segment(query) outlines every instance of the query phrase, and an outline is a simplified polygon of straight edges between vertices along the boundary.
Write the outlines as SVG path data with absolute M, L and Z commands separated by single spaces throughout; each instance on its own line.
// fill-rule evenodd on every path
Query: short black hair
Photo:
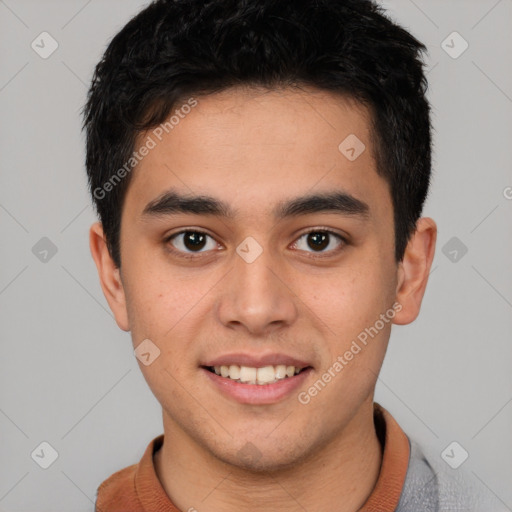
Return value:
M 131 176 L 127 164 L 133 154 L 136 139 L 139 134 L 164 122 L 174 107 L 187 98 L 218 92 L 237 86 L 257 86 L 268 88 L 311 86 L 357 100 L 368 108 L 372 116 L 371 129 L 378 172 L 389 185 L 394 209 L 395 257 L 397 262 L 402 260 L 406 246 L 421 214 L 428 191 L 431 173 L 431 141 L 430 106 L 426 98 L 427 84 L 422 57 L 427 48 L 406 30 L 392 21 L 373 0 L 155 0 L 136 15 L 113 37 L 96 67 L 83 111 L 86 134 L 86 165 L 90 191 L 106 237 L 108 249 L 116 266 L 120 267 L 120 224 L 123 202 Z

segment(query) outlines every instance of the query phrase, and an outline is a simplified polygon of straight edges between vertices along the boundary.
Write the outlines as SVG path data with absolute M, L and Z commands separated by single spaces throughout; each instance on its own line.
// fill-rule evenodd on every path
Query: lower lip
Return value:
M 202 367 L 201 369 L 211 381 L 223 394 L 241 403 L 248 404 L 270 404 L 278 402 L 293 393 L 293 391 L 302 385 L 313 368 L 308 368 L 302 371 L 298 374 L 278 381 L 274 383 L 261 385 L 241 383 L 231 379 L 220 376 Z

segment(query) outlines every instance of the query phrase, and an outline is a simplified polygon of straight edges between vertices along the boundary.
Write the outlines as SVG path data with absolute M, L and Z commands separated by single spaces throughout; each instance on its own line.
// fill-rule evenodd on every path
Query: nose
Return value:
M 234 267 L 227 275 L 220 295 L 216 303 L 216 312 L 218 320 L 226 327 L 239 330 L 255 336 L 262 336 L 269 335 L 293 324 L 297 317 L 298 311 L 297 307 L 298 299 L 284 269 L 284 265 L 268 250 L 264 249 L 254 260 L 239 255 L 235 256 Z

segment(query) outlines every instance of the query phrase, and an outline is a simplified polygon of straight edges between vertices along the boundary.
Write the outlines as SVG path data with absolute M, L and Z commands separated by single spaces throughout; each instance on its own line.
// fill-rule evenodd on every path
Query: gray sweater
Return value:
M 421 447 L 414 441 L 409 440 L 411 449 L 407 474 L 399 503 L 395 512 L 511 512 L 512 508 L 507 506 L 498 498 L 473 475 L 460 468 L 455 470 L 451 468 L 441 459 L 440 455 Z

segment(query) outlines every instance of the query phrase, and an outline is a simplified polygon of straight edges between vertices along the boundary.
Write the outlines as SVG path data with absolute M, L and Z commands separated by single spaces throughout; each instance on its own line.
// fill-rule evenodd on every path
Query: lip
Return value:
M 213 373 L 204 367 L 200 367 L 201 370 L 213 385 L 225 396 L 238 402 L 243 404 L 264 405 L 276 403 L 288 397 L 298 388 L 303 384 L 313 370 L 312 366 L 309 366 L 296 375 L 282 379 L 275 383 L 261 385 L 240 383 Z M 227 362 L 227 359 L 222 360 Z
M 247 353 L 231 353 L 229 354 L 221 355 L 211 360 L 201 363 L 201 366 L 207 366 L 211 367 L 216 366 L 223 366 L 238 365 L 258 368 L 271 365 L 273 366 L 281 364 L 288 366 L 294 366 L 297 368 L 304 368 L 312 365 L 307 362 L 285 354 L 279 353 L 273 353 L 252 355 Z

